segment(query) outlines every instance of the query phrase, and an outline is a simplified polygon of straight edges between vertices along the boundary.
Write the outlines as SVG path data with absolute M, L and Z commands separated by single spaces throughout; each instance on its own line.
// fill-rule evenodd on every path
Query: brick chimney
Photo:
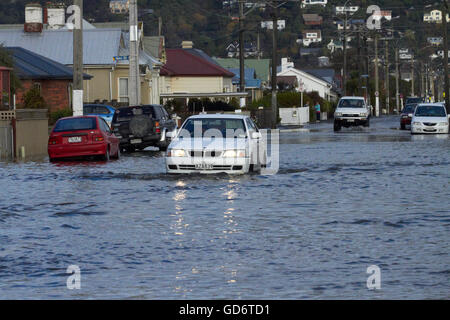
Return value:
M 27 4 L 25 8 L 25 18 L 24 31 L 27 33 L 38 33 L 42 32 L 43 28 L 43 10 L 41 5 L 39 4 Z

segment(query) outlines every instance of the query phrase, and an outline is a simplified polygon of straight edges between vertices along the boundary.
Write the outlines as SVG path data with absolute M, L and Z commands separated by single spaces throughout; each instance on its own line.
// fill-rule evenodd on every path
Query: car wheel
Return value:
M 340 122 L 335 120 L 334 123 L 334 131 L 337 132 L 341 130 L 341 124 Z
M 364 127 L 370 127 L 370 122 L 369 117 L 364 124 Z
M 109 161 L 110 159 L 110 151 L 109 147 L 108 147 L 104 156 L 102 157 L 104 161 Z

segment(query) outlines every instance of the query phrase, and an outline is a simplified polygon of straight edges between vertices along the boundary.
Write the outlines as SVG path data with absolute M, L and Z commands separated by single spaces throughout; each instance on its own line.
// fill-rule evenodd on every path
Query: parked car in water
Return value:
M 334 131 L 340 131 L 342 127 L 361 126 L 370 127 L 370 109 L 367 105 L 364 97 L 342 97 L 339 102 L 336 110 L 334 114 Z
M 217 173 L 242 174 L 251 171 L 259 171 L 267 164 L 266 147 L 263 143 L 261 133 L 249 116 L 216 114 L 217 115 L 201 115 L 193 116 L 187 119 L 169 146 L 166 157 L 167 173 Z
M 411 134 L 425 134 L 427 133 L 432 134 L 442 133 L 440 134 L 449 133 L 449 117 L 450 117 L 447 113 L 445 106 L 441 103 L 429 103 L 425 104 L 418 104 L 415 111 L 412 115 L 411 126 Z
M 405 130 L 406 128 L 406 126 L 410 126 L 412 117 L 411 116 L 414 112 L 417 105 L 416 103 L 410 103 L 412 104 L 407 104 L 403 109 L 400 116 L 400 124 L 401 130 Z
M 48 145 L 48 152 L 50 161 L 66 158 L 85 157 L 90 157 L 95 156 L 107 161 L 112 157 L 117 159 L 120 157 L 119 140 L 112 132 L 110 128 L 104 119 L 96 116 L 80 116 L 78 117 L 71 117 L 63 118 L 57 121 L 50 135 Z
M 110 127 L 115 112 L 115 108 L 112 107 L 112 106 L 100 104 L 85 104 L 83 107 L 83 115 L 91 115 L 98 116 L 104 119 L 108 124 Z
M 166 151 L 171 140 L 166 133 L 173 132 L 176 128 L 176 121 L 171 118 L 163 106 L 159 105 L 143 105 L 116 109 L 113 119 L 112 126 L 113 131 L 120 140 L 120 148 L 132 153 L 136 150 L 142 150 L 150 146 L 158 147 L 162 151 Z

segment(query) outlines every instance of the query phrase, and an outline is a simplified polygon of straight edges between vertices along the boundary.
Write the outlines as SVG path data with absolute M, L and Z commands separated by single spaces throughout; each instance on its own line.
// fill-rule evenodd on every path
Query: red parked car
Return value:
M 96 156 L 108 161 L 110 157 L 118 159 L 120 157 L 119 140 L 112 132 L 105 120 L 96 116 L 80 116 L 78 117 L 69 117 L 58 120 L 53 129 L 49 139 L 48 150 L 50 161 L 65 158 Z
M 413 119 L 409 116 L 414 113 L 417 105 L 416 103 L 411 103 L 413 104 L 407 104 L 402 111 L 400 117 L 400 124 L 401 130 L 405 130 L 407 125 L 410 126 L 411 124 L 411 119 Z

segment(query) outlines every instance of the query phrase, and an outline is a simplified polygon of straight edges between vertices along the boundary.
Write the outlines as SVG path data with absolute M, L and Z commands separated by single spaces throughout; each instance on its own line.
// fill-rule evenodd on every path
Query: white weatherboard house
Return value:
M 277 76 L 296 76 L 298 84 L 303 84 L 303 92 L 311 92 L 315 91 L 323 98 L 330 101 L 331 97 L 331 92 L 332 86 L 331 84 L 308 73 L 294 68 L 294 64 L 287 59 L 289 58 L 283 58 L 281 67 L 280 72 L 277 73 Z M 300 91 L 300 87 L 296 90 Z

